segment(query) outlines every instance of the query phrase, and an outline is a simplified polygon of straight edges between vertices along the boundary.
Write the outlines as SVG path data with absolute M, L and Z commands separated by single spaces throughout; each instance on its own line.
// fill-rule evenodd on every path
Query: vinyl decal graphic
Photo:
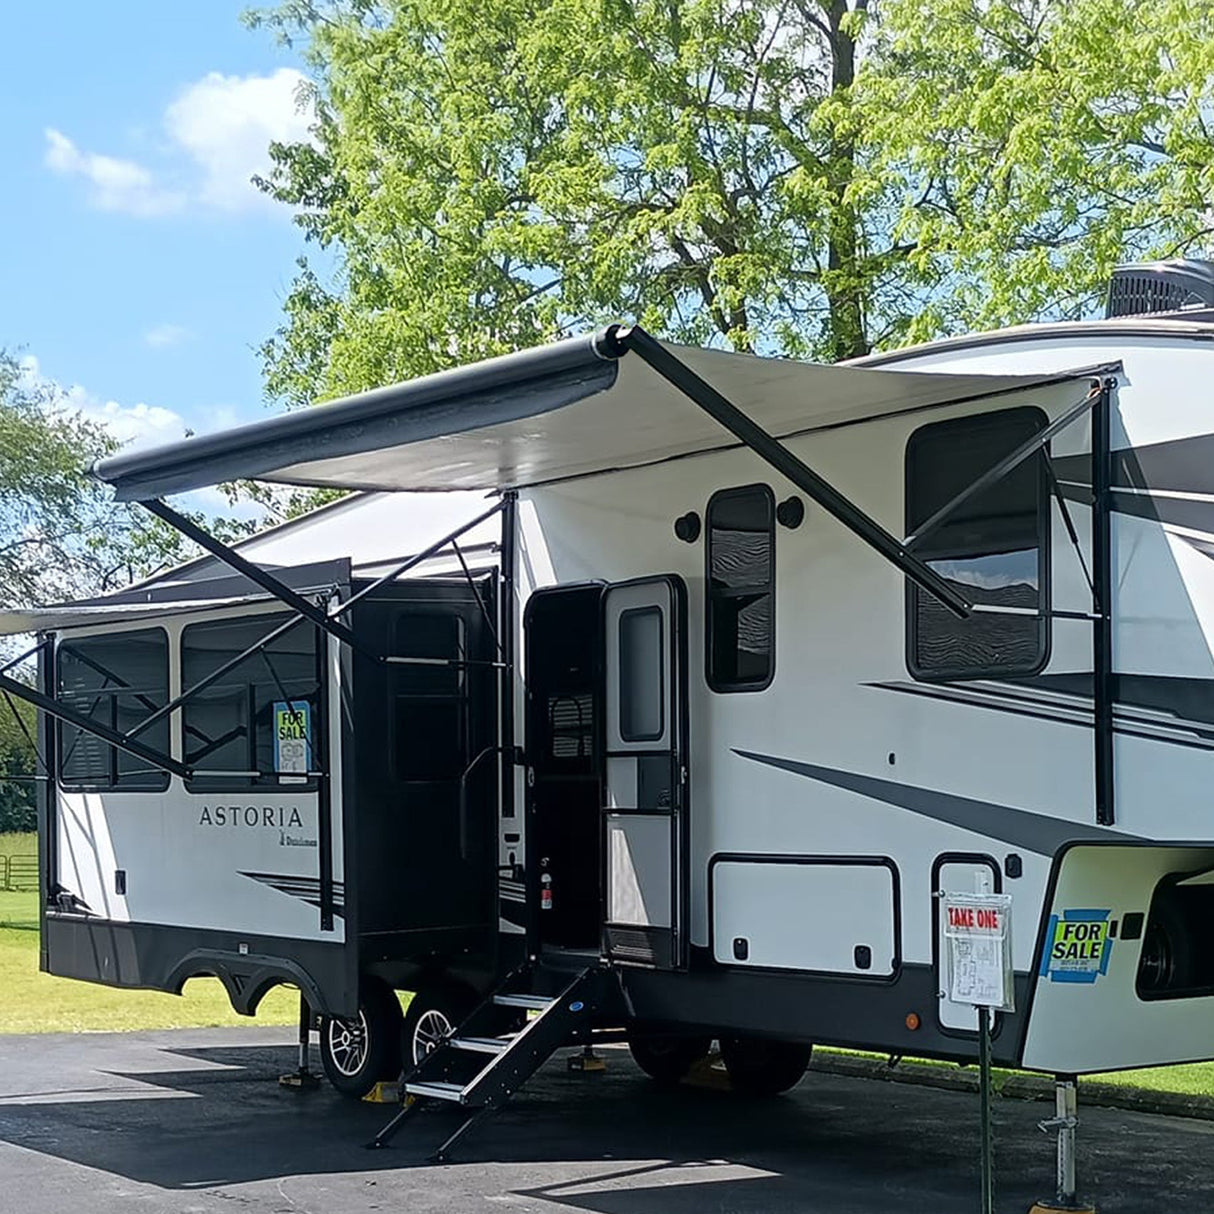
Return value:
M 943 822 L 980 835 L 1001 840 L 1013 846 L 1048 856 L 1053 855 L 1065 843 L 1079 840 L 1136 841 L 1138 836 L 1011 807 L 788 759 L 735 750 L 740 757 L 796 774 Z
M 320 877 L 307 877 L 242 871 L 241 875 L 289 896 L 297 898 L 319 908 L 320 904 Z M 333 881 L 333 912 L 340 917 L 344 917 L 344 883 L 340 881 Z
M 1092 984 L 1107 971 L 1113 945 L 1109 932 L 1109 910 L 1083 909 L 1063 910 L 1061 917 L 1053 914 L 1049 922 L 1039 972 L 1040 976 L 1055 982 Z

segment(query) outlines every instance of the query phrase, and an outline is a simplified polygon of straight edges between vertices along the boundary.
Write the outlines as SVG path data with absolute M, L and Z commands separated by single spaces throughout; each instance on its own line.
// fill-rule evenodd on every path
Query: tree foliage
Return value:
M 873 137 L 901 179 L 902 204 L 896 227 L 924 281 L 938 284 L 928 309 L 910 324 L 907 336 L 924 339 L 945 331 L 1087 315 L 1101 302 L 1112 266 L 1141 257 L 1200 255 L 1214 246 L 1214 6 L 1200 0 L 937 0 L 930 6 L 900 0 L 886 5 L 873 48 L 873 68 L 867 79 Z
M 35 736 L 35 712 L 23 703 L 13 700 L 11 707 L 0 699 L 0 834 L 13 831 L 28 831 L 36 829 L 36 813 L 33 777 L 36 773 L 36 752 L 32 743 Z
M 286 303 L 284 324 L 263 350 L 270 392 L 295 404 L 433 370 L 623 317 L 680 340 L 835 359 L 962 327 L 1083 311 L 1119 258 L 1190 248 L 1209 227 L 1214 5 L 1185 0 L 883 0 L 734 0 L 293 0 L 250 18 L 303 45 L 313 70 L 314 142 L 275 148 L 266 190 L 288 205 L 335 275 L 305 259 Z
M 80 599 L 111 591 L 200 553 L 177 532 L 137 506 L 115 502 L 111 489 L 89 476 L 90 465 L 120 446 L 103 427 L 86 419 L 70 407 L 62 390 L 52 382 L 27 377 L 16 359 L 0 347 L 0 608 Z M 185 511 L 227 541 L 248 536 L 255 524 L 238 518 L 209 519 L 197 511 Z M 227 487 L 233 506 L 249 496 L 240 484 Z
M 37 604 L 83 597 L 113 589 L 187 554 L 184 545 L 156 521 L 112 500 L 112 492 L 88 476 L 91 462 L 118 447 L 104 429 L 65 407 L 58 387 L 45 381 L 29 381 L 14 357 L 0 349 L 0 607 Z

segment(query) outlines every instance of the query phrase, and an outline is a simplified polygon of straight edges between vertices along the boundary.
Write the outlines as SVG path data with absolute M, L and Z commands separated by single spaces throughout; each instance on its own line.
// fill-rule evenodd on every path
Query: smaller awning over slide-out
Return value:
M 107 625 L 143 621 L 150 625 L 158 622 L 166 615 L 231 606 L 269 599 L 268 595 L 189 601 L 166 602 L 72 604 L 35 608 L 14 608 L 0 611 L 0 636 L 58 630 L 100 623 Z
M 303 485 L 392 490 L 512 489 L 651 463 L 738 445 L 737 439 L 670 382 L 608 330 L 383 388 L 228 431 L 103 460 L 95 471 L 124 500 L 146 500 L 239 478 Z M 1091 373 L 1014 376 L 940 374 L 819 365 L 662 344 L 662 349 L 706 382 L 777 439 L 839 424 L 998 395 Z

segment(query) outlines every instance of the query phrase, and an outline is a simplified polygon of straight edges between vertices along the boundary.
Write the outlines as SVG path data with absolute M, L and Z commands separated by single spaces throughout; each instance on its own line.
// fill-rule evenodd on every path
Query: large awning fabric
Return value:
M 576 338 L 373 391 L 231 430 L 101 461 L 95 472 L 125 500 L 146 500 L 242 477 L 298 485 L 387 490 L 511 489 L 648 464 L 737 445 L 737 440 L 641 358 L 601 334 Z M 850 422 L 998 395 L 1079 376 L 958 375 L 818 365 L 665 344 L 665 349 L 777 439 Z

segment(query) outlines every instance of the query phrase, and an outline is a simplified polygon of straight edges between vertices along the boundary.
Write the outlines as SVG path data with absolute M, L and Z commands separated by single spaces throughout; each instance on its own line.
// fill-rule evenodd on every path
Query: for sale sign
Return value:
M 306 701 L 277 701 L 273 705 L 274 741 L 274 769 L 282 783 L 305 781 L 309 770 L 310 730 L 310 704 Z
M 1010 895 L 988 894 L 945 894 L 941 897 L 944 924 L 947 995 L 952 1002 L 1005 1011 L 1014 1011 L 1014 989 L 1011 950 Z

